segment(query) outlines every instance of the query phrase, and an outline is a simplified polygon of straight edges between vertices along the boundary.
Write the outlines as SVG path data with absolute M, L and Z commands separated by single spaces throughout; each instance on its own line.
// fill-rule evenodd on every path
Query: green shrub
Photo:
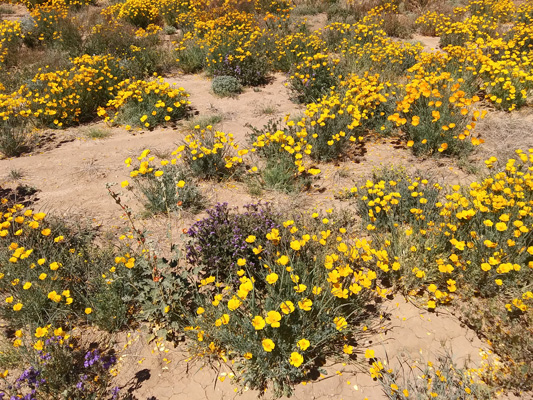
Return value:
M 188 257 L 192 267 L 202 271 L 200 283 L 194 287 L 190 304 L 173 303 L 171 312 L 185 315 L 185 334 L 191 341 L 191 351 L 200 357 L 231 357 L 240 384 L 262 391 L 272 387 L 273 396 L 290 395 L 295 384 L 320 371 L 326 357 L 333 356 L 340 359 L 356 352 L 356 345 L 364 336 L 376 305 L 371 289 L 372 276 L 357 267 L 357 262 L 350 264 L 349 271 L 339 272 L 333 265 L 346 265 L 349 250 L 347 245 L 338 241 L 336 232 L 346 232 L 336 224 L 327 220 L 298 218 L 282 222 L 279 229 L 274 227 L 264 235 L 270 224 L 271 214 L 252 208 L 237 217 L 228 216 L 223 207 L 210 211 L 210 218 L 193 226 L 189 233 L 193 238 L 193 256 Z M 184 312 L 184 308 L 196 310 L 194 314 Z M 353 279 L 354 275 L 359 277 L 357 284 Z M 330 256 L 332 251 L 340 258 Z M 325 223 L 328 231 L 323 231 Z
M 476 296 L 483 300 L 498 299 L 501 313 L 505 307 L 510 316 L 521 316 L 527 312 L 533 296 L 527 283 L 533 278 L 532 260 L 533 248 L 529 239 L 531 216 L 523 207 L 532 199 L 531 191 L 524 188 L 529 185 L 531 178 L 528 172 L 533 158 L 521 151 L 517 151 L 517 158 L 508 160 L 504 168 L 495 171 L 480 181 L 472 182 L 467 188 L 456 185 L 439 195 L 440 186 L 420 177 L 408 179 L 404 182 L 387 174 L 380 176 L 378 182 L 370 181 L 356 191 L 361 203 L 362 217 L 370 221 L 366 228 L 374 240 L 373 246 L 387 250 L 386 267 L 381 263 L 376 263 L 377 274 L 391 276 L 389 263 L 394 263 L 392 276 L 396 276 L 395 283 L 404 293 L 427 295 L 428 308 L 433 309 L 439 304 L 447 304 L 458 298 L 462 300 Z M 492 168 L 496 161 L 493 157 L 486 162 Z
M 292 68 L 290 72 L 290 77 L 289 81 L 291 90 L 296 100 L 301 103 L 311 103 L 321 99 L 322 97 L 330 92 L 332 88 L 338 84 L 338 79 L 336 69 L 339 60 L 335 59 L 330 59 L 328 55 L 319 53 L 313 56 L 308 57 L 303 61 Z
M 94 307 L 95 297 L 106 284 L 101 275 L 108 273 L 113 256 L 110 251 L 95 247 L 93 243 L 93 231 L 84 227 L 72 226 L 58 219 L 46 218 L 44 213 L 35 213 L 21 205 L 15 205 L 10 210 L 13 217 L 13 221 L 5 221 L 0 230 L 0 263 L 4 266 L 0 283 L 0 293 L 8 299 L 0 307 L 2 318 L 14 327 L 22 327 L 30 324 L 40 326 L 51 324 L 59 326 L 66 321 L 85 316 L 85 308 Z M 106 318 L 108 323 L 121 310 L 110 310 L 111 314 Z
M 284 144 L 287 139 L 295 136 L 296 130 L 293 123 L 288 126 L 284 124 L 282 119 L 276 120 L 272 119 L 261 129 L 256 128 L 251 125 L 246 125 L 252 129 L 248 137 L 248 141 L 258 155 L 263 159 L 259 170 L 249 170 L 250 183 L 254 184 L 278 191 L 288 193 L 297 192 L 310 185 L 310 182 L 304 174 L 300 174 L 298 168 L 294 154 L 290 153 L 280 144 Z
M 190 102 L 186 99 L 190 96 L 184 89 L 175 84 L 171 85 L 159 77 L 152 81 L 126 79 L 116 85 L 117 93 L 107 104 L 107 108 L 100 107 L 97 115 L 105 117 L 105 120 L 111 123 L 126 125 L 126 128 L 137 127 L 152 129 L 157 126 L 184 118 L 188 115 Z
M 408 140 L 408 144 L 416 155 L 440 154 L 461 157 L 471 152 L 475 146 L 483 142 L 475 135 L 475 120 L 483 118 L 486 112 L 473 111 L 471 106 L 479 100 L 478 96 L 467 97 L 459 82 L 455 83 L 448 72 L 440 74 L 432 80 L 424 79 L 416 80 L 406 86 L 409 92 L 397 105 L 396 112 L 387 118 L 401 128 Z
M 38 328 L 33 332 L 16 331 L 22 339 L 15 339 L 17 349 L 21 355 L 22 361 L 18 366 L 23 370 L 15 381 L 10 379 L 4 387 L 7 392 L 1 391 L 3 395 L 9 394 L 13 398 L 73 398 L 78 399 L 117 398 L 120 391 L 119 387 L 110 388 L 113 376 L 111 372 L 117 362 L 117 358 L 112 350 L 100 343 L 96 346 L 87 344 L 88 340 L 77 335 L 73 336 L 59 328 L 55 329 L 48 326 Z M 38 338 L 32 340 L 33 334 Z
M 261 35 L 252 34 L 241 31 L 236 31 L 223 37 L 217 45 L 210 48 L 206 57 L 207 65 L 207 71 L 213 76 L 231 76 L 237 79 L 242 86 L 259 86 L 267 83 L 270 64 L 264 49 L 259 46 L 263 44 Z
M 18 59 L 18 55 L 22 42 L 22 27 L 19 21 L 13 21 L 5 20 L 0 22 L 0 71 L 6 66 L 16 65 Z
M 185 170 L 180 166 L 171 164 L 167 164 L 158 170 L 164 173 L 158 177 L 151 173 L 135 175 L 134 182 L 133 191 L 142 195 L 141 200 L 144 205 L 146 210 L 154 214 L 167 213 L 183 209 L 193 212 L 196 212 L 202 209 L 204 200 L 197 187 L 189 178 Z
M 204 69 L 206 61 L 207 51 L 206 46 L 201 44 L 194 40 L 190 39 L 185 39 L 180 42 L 180 46 L 176 48 L 177 60 L 178 66 L 184 73 L 189 74 L 196 73 Z
M 224 97 L 233 96 L 237 94 L 241 93 L 242 89 L 241 85 L 237 79 L 231 76 L 217 76 L 213 78 L 212 87 L 213 93 L 219 96 Z
M 492 398 L 493 394 L 491 389 L 481 382 L 477 376 L 466 367 L 458 367 L 452 355 L 448 351 L 438 356 L 436 362 L 422 362 L 418 360 L 400 360 L 402 372 L 398 374 L 389 369 L 374 373 L 382 386 L 383 392 L 389 400 L 395 400 L 439 398 L 454 400 L 468 400 Z M 375 363 L 382 364 L 379 360 Z
M 23 34 L 23 41 L 26 46 L 31 48 L 44 46 L 58 49 L 67 52 L 72 56 L 80 56 L 83 52 L 83 36 L 79 24 L 74 17 L 70 14 L 66 5 L 43 2 L 35 7 L 32 11 L 30 17 L 26 17 L 22 20 Z
M 7 157 L 17 157 L 24 153 L 29 151 L 32 149 L 34 142 L 32 133 L 28 132 L 30 128 L 27 122 L 23 118 L 18 121 L 0 121 L 0 153 Z
M 235 143 L 233 135 L 214 130 L 209 124 L 205 129 L 196 129 L 184 138 L 181 146 L 172 153 L 182 159 L 194 176 L 203 179 L 215 179 L 220 180 L 240 173 L 242 165 L 244 161 L 242 156 L 249 152 L 246 150 L 239 150 L 239 146 Z
M 371 180 L 357 191 L 357 198 L 358 212 L 362 219 L 363 225 L 372 224 L 381 232 L 385 231 L 392 232 L 400 225 L 405 224 L 414 228 L 423 228 L 428 221 L 418 218 L 418 209 L 429 212 L 439 200 L 441 187 L 432 180 L 421 178 L 419 174 L 408 174 L 405 169 L 391 166 L 373 170 Z M 411 195 L 414 191 L 418 194 L 415 198 Z M 419 198 L 426 199 L 421 203 Z

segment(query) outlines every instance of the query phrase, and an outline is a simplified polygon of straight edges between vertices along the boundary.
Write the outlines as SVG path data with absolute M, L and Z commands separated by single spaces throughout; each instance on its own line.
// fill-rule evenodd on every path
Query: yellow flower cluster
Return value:
M 244 239 L 248 246 L 258 253 L 271 246 L 278 250 L 274 259 L 264 258 L 265 263 L 261 269 L 252 273 L 248 269 L 248 261 L 242 258 L 235 261 L 240 268 L 229 281 L 235 284 L 220 282 L 214 275 L 201 280 L 199 285 L 202 295 L 212 300 L 204 301 L 196 310 L 194 324 L 186 328 L 199 343 L 220 343 L 220 338 L 233 332 L 250 332 L 246 337 L 246 351 L 241 354 L 245 367 L 247 361 L 269 356 L 283 343 L 283 362 L 296 368 L 304 368 L 309 353 L 316 345 L 314 337 L 304 336 L 298 331 L 291 335 L 292 344 L 287 348 L 287 336 L 279 337 L 295 319 L 313 320 L 315 326 L 324 324 L 332 337 L 344 338 L 347 342 L 340 345 L 347 355 L 354 351 L 349 341 L 350 332 L 358 327 L 352 326 L 348 316 L 339 309 L 331 315 L 320 314 L 319 320 L 316 313 L 325 307 L 335 308 L 334 304 L 343 304 L 348 301 L 356 302 L 374 296 L 386 296 L 389 292 L 377 285 L 377 274 L 371 270 L 359 267 L 361 260 L 367 260 L 377 254 L 364 239 L 352 245 L 343 236 L 348 232 L 343 228 L 333 230 L 328 228 L 329 220 L 325 219 L 320 224 L 325 227 L 314 234 L 308 227 L 297 227 L 294 220 L 286 220 L 280 229 L 274 228 L 262 238 L 251 235 Z M 330 250 L 323 263 L 311 268 L 299 262 L 300 256 L 316 245 Z M 223 354 L 224 358 L 236 351 L 227 340 Z M 323 277 L 320 281 L 323 285 L 317 285 L 319 275 Z M 262 300 L 267 289 L 266 303 Z
M 183 118 L 187 113 L 187 106 L 191 103 L 186 99 L 190 96 L 183 88 L 176 85 L 167 83 L 160 76 L 154 80 L 149 81 L 143 80 L 133 80 L 127 79 L 117 84 L 114 89 L 117 91 L 116 95 L 108 102 L 106 108 L 100 107 L 98 110 L 98 115 L 105 118 L 105 121 L 112 123 L 120 122 L 122 112 L 129 107 L 133 107 L 138 108 L 139 120 L 130 122 L 141 127 L 151 128 L 169 121 L 174 121 Z M 127 130 L 132 127 L 128 123 Z M 111 111 L 115 113 L 110 115 Z
M 22 37 L 22 31 L 21 26 L 19 21 L 14 21 L 4 20 L 0 22 L 0 70 L 3 63 L 4 63 L 10 51 L 13 51 L 13 49 L 17 44 L 18 39 Z
M 3 265 L 0 271 L 0 280 L 4 280 L 1 286 L 5 289 L 11 286 L 11 292 L 7 291 L 8 296 L 4 301 L 9 304 L 13 303 L 12 310 L 19 313 L 23 308 L 27 300 L 45 293 L 47 298 L 54 303 L 59 303 L 64 300 L 66 305 L 72 304 L 73 300 L 69 289 L 50 290 L 54 287 L 59 288 L 63 287 L 61 276 L 62 264 L 52 259 L 47 259 L 48 255 L 44 255 L 41 248 L 26 248 L 20 244 L 30 237 L 37 237 L 41 240 L 50 242 L 50 246 L 57 246 L 64 241 L 64 237 L 60 235 L 56 237 L 51 236 L 52 232 L 49 228 L 41 228 L 46 215 L 42 212 L 36 213 L 30 209 L 26 209 L 23 205 L 17 204 L 10 208 L 4 213 L 0 213 L 0 243 L 12 252 L 7 265 Z M 70 249 L 70 253 L 75 254 L 75 249 Z M 5 280 L 10 280 L 9 286 Z
M 109 17 L 117 21 L 123 19 L 140 28 L 146 28 L 151 24 L 158 22 L 159 10 L 158 1 L 154 0 L 125 0 L 127 1 L 117 3 L 109 6 L 102 11 L 102 15 Z
M 235 143 L 234 137 L 232 133 L 227 134 L 223 132 L 214 130 L 212 126 L 207 126 L 205 130 L 197 126 L 195 132 L 186 136 L 182 145 L 172 152 L 172 156 L 177 156 L 172 161 L 183 158 L 188 165 L 200 164 L 207 160 L 212 160 L 212 166 L 216 169 L 224 168 L 230 170 L 244 162 L 243 158 L 249 151 L 245 149 L 239 149 L 239 145 Z
M 433 188 L 427 180 L 419 178 L 402 183 L 398 180 L 369 182 L 355 191 L 366 206 L 370 223 L 367 228 L 371 233 L 377 226 L 390 228 L 395 241 L 388 239 L 367 252 L 373 257 L 372 261 L 382 272 L 399 271 L 403 277 L 406 290 L 415 293 L 424 285 L 429 296 L 428 307 L 433 309 L 438 302 L 447 303 L 456 295 L 468 297 L 470 293 L 475 292 L 487 296 L 498 294 L 508 301 L 506 308 L 526 311 L 531 303 L 531 296 L 524 282 L 528 282 L 533 272 L 533 262 L 529 261 L 533 252 L 533 247 L 527 239 L 533 227 L 533 149 L 527 153 L 517 150 L 517 158 L 508 160 L 505 167 L 480 182 L 475 182 L 464 188 L 458 185 L 451 187 L 452 191 L 441 202 L 433 190 L 441 191 L 441 187 L 436 184 Z M 493 167 L 498 160 L 492 158 L 486 161 L 489 167 Z M 411 270 L 404 270 L 408 265 Z
M 417 22 L 423 25 L 434 27 L 436 35 L 441 36 L 441 45 L 456 61 L 450 60 L 454 67 L 463 69 L 463 73 L 471 79 L 479 76 L 482 80 L 481 89 L 486 90 L 488 99 L 498 108 L 510 111 L 525 105 L 528 92 L 533 86 L 531 75 L 531 48 L 533 44 L 533 32 L 528 14 L 531 10 L 531 4 L 527 2 L 516 9 L 512 1 L 471 1 L 465 8 L 456 8 L 454 19 L 434 13 L 428 13 L 419 18 Z M 510 24 L 510 27 L 504 28 L 503 24 Z M 457 22 L 456 18 L 464 18 Z M 470 14 L 468 18 L 463 17 Z

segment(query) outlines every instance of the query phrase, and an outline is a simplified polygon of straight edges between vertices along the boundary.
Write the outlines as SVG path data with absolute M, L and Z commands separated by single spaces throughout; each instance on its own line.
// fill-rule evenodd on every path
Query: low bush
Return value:
M 242 87 L 237 78 L 230 76 L 214 76 L 212 83 L 212 90 L 214 94 L 223 97 L 233 96 L 242 92 Z
M 0 234 L 0 261 L 4 267 L 0 275 L 0 292 L 6 299 L 0 308 L 0 315 L 14 327 L 55 325 L 59 326 L 67 321 L 85 317 L 96 306 L 98 294 L 106 288 L 106 281 L 101 275 L 108 273 L 113 257 L 111 251 L 94 247 L 92 241 L 93 232 L 83 227 L 70 226 L 64 222 L 57 219 L 45 218 L 46 214 L 33 212 L 21 205 L 15 205 L 2 215 Z M 114 319 L 124 320 L 120 313 L 125 311 L 120 309 L 110 310 L 110 314 L 100 317 L 104 329 L 112 327 Z
M 185 118 L 188 113 L 188 105 L 191 103 L 186 99 L 190 96 L 183 88 L 179 87 L 175 84 L 171 85 L 165 82 L 160 77 L 152 81 L 136 80 L 127 79 L 116 85 L 117 95 L 108 102 L 106 109 L 100 107 L 98 114 L 104 117 L 107 122 L 124 125 L 129 129 L 133 127 L 149 128 L 152 129 L 157 126 L 168 122 L 175 121 Z
M 391 369 L 385 369 L 381 361 L 375 360 L 371 372 L 381 384 L 385 395 L 391 400 L 442 398 L 457 400 L 469 400 L 485 398 L 491 398 L 494 391 L 480 381 L 476 370 L 468 369 L 467 366 L 459 367 L 449 351 L 437 356 L 436 362 L 422 362 L 418 360 L 401 360 L 401 371 L 395 372 Z
M 406 178 L 401 172 L 391 175 L 390 171 L 384 171 L 361 187 L 350 192 L 356 192 L 360 202 L 361 216 L 366 219 L 366 229 L 374 239 L 370 247 L 381 257 L 372 268 L 384 279 L 406 295 L 421 296 L 430 311 L 442 304 L 451 304 L 459 308 L 467 324 L 494 343 L 497 360 L 482 371 L 485 380 L 501 387 L 518 387 L 522 390 L 530 390 L 531 386 L 521 382 L 531 382 L 531 342 L 523 326 L 530 326 L 533 296 L 528 283 L 532 278 L 533 249 L 529 237 L 532 223 L 528 205 L 531 197 L 531 177 L 530 168 L 533 156 L 519 150 L 514 158 L 482 179 L 464 188 L 457 184 L 445 191 L 437 184 L 422 178 Z M 486 161 L 489 168 L 496 168 L 497 159 L 493 158 Z
M 187 38 L 191 35 L 187 33 L 180 43 L 179 47 L 176 48 L 177 60 L 178 67 L 185 73 L 188 74 L 197 73 L 205 68 L 207 54 L 207 50 L 205 46 L 192 39 Z
M 483 142 L 475 133 L 476 120 L 483 118 L 486 112 L 472 111 L 471 106 L 476 102 L 480 100 L 478 96 L 467 97 L 459 82 L 450 82 L 450 73 L 435 74 L 433 78 L 414 78 L 405 87 L 406 94 L 398 104 L 395 113 L 389 116 L 388 120 L 393 122 L 405 132 L 408 143 L 408 147 L 412 147 L 415 154 L 420 155 L 438 154 L 460 156 L 467 154 L 472 151 L 473 147 Z
M 0 391 L 0 395 L 7 395 L 14 399 L 24 398 L 29 400 L 43 398 L 67 398 L 90 399 L 103 398 L 118 399 L 120 391 L 119 387 L 110 388 L 113 376 L 111 372 L 115 366 L 117 359 L 113 351 L 103 348 L 102 342 L 96 347 L 90 347 L 84 343 L 81 337 L 67 333 L 60 327 L 55 329 L 49 325 L 42 327 L 37 327 L 34 332 L 16 331 L 13 344 L 22 357 L 22 366 L 23 370 L 17 378 L 8 375 L 4 377 L 6 392 Z
M 242 157 L 249 152 L 246 150 L 239 150 L 239 146 L 235 143 L 233 135 L 214 130 L 209 124 L 205 129 L 196 129 L 190 134 L 183 139 L 183 144 L 178 147 L 173 153 L 176 159 L 182 159 L 194 176 L 203 179 L 215 179 L 220 180 L 240 173 L 242 165 L 244 161 Z
M 148 158 L 148 153 L 145 158 L 140 158 L 141 164 L 132 170 L 133 183 L 130 187 L 134 194 L 139 197 L 147 211 L 154 214 L 175 212 L 182 209 L 193 212 L 199 211 L 203 205 L 203 197 L 194 183 L 189 177 L 185 169 L 181 166 L 163 161 L 161 168 L 155 168 L 150 166 L 150 161 L 153 161 L 153 157 Z
M 223 280 L 241 268 L 236 261 L 241 258 L 247 259 L 248 266 L 254 270 L 262 267 L 262 252 L 254 251 L 245 240 L 249 237 L 265 237 L 272 229 L 281 227 L 278 223 L 280 216 L 269 204 L 258 204 L 246 206 L 246 212 L 239 213 L 237 208 L 230 208 L 227 203 L 221 203 L 206 211 L 209 216 L 193 224 L 186 233 L 190 239 L 186 249 L 187 261 L 193 265 L 203 265 L 208 268 L 204 271 L 200 272 L 199 276 L 203 279 L 212 275 L 218 276 Z
M 192 288 L 191 306 L 195 314 L 183 313 L 184 304 L 173 303 L 172 312 L 185 315 L 185 333 L 191 341 L 191 351 L 197 356 L 230 358 L 242 384 L 262 392 L 271 387 L 274 396 L 291 395 L 294 383 L 309 379 L 309 375 L 320 371 L 326 357 L 333 356 L 346 359 L 357 352 L 356 343 L 372 330 L 369 321 L 376 306 L 372 285 L 374 275 L 357 267 L 357 260 L 347 265 L 350 249 L 338 236 L 346 231 L 338 221 L 329 223 L 329 219 L 299 219 L 283 221 L 279 228 L 272 227 L 272 214 L 255 206 L 240 215 L 232 216 L 225 206 L 218 206 L 207 219 L 192 227 L 189 233 L 193 240 L 188 251 L 188 259 L 194 269 L 204 271 L 199 285 Z
M 62 128 L 90 121 L 96 118 L 98 109 L 106 104 L 114 96 L 114 90 L 108 90 L 121 81 L 125 70 L 120 64 L 120 60 L 110 56 L 93 56 L 85 55 L 71 60 L 71 68 L 57 71 L 42 71 L 33 78 L 31 85 L 21 88 L 25 94 L 30 90 L 34 93 L 30 105 L 33 115 L 27 115 L 34 117 L 39 125 L 54 128 Z
M 303 61 L 295 66 L 291 69 L 289 82 L 290 88 L 296 100 L 301 103 L 311 103 L 317 101 L 330 92 L 332 88 L 338 84 L 338 73 L 336 69 L 339 59 L 332 59 L 326 54 L 319 53 L 313 56 L 308 57 Z
M 22 43 L 22 28 L 19 21 L 13 21 L 5 20 L 0 23 L 0 71 L 3 67 L 2 64 L 10 66 L 16 64 L 17 58 L 17 54 Z
M 250 33 L 243 30 L 237 31 L 212 34 L 222 36 L 210 46 L 206 59 L 207 63 L 206 68 L 209 73 L 213 76 L 231 76 L 237 79 L 242 86 L 259 86 L 267 83 L 270 66 L 267 56 L 260 47 L 262 35 L 257 32 Z
M 34 137 L 28 124 L 24 120 L 19 118 L 17 122 L 12 119 L 5 121 L 0 121 L 0 154 L 2 154 L 6 157 L 17 157 L 31 150 L 34 144 Z
M 252 184 L 257 184 L 260 186 L 286 193 L 297 192 L 310 185 L 307 174 L 300 173 L 298 166 L 298 160 L 295 156 L 294 152 L 290 152 L 290 147 L 285 147 L 286 144 L 292 143 L 296 134 L 296 128 L 294 122 L 284 123 L 283 119 L 275 120 L 272 119 L 261 129 L 248 125 L 251 130 L 248 140 L 254 151 L 261 159 L 260 168 L 255 167 L 248 171 L 249 178 Z

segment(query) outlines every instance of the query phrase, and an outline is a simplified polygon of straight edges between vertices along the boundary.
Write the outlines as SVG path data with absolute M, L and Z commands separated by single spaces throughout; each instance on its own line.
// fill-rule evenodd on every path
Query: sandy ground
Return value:
M 231 378 L 231 365 L 223 365 L 203 366 L 201 361 L 186 362 L 188 356 L 181 347 L 174 348 L 169 344 L 147 346 L 143 341 L 143 334 L 135 333 L 122 341 L 128 346 L 121 354 L 119 382 L 127 388 L 131 387 L 135 397 L 140 400 L 153 400 L 254 399 L 260 394 L 253 390 L 240 390 Z M 452 350 L 456 363 L 461 366 L 467 360 L 472 367 L 480 363 L 480 351 L 485 346 L 472 332 L 465 328 L 450 314 L 434 314 L 418 308 L 398 296 L 386 304 L 384 308 L 389 314 L 390 322 L 387 330 L 370 338 L 362 345 L 362 349 L 373 348 L 378 359 L 385 360 L 386 366 L 394 368 L 398 366 L 397 357 L 402 359 L 409 358 L 425 361 L 434 361 L 443 350 L 443 345 Z M 314 381 L 299 385 L 295 389 L 293 397 L 298 400 L 319 399 L 348 399 L 361 400 L 366 399 L 377 400 L 386 399 L 378 382 L 373 381 L 367 372 L 363 361 L 363 368 L 350 364 L 330 364 L 326 366 L 327 374 Z

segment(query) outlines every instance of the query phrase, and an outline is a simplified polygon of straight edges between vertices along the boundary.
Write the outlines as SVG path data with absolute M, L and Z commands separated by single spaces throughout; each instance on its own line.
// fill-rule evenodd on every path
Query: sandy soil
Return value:
M 169 343 L 149 346 L 143 341 L 143 335 L 137 332 L 121 340 L 127 347 L 121 354 L 119 382 L 127 388 L 131 387 L 136 399 L 165 400 L 241 399 L 245 400 L 257 398 L 259 392 L 251 390 L 240 391 L 231 378 L 231 365 L 218 364 L 204 367 L 201 361 L 187 361 L 188 356 L 181 347 L 173 348 Z M 362 349 L 373 348 L 379 360 L 389 360 L 388 366 L 394 368 L 398 366 L 397 357 L 419 359 L 424 362 L 434 361 L 443 350 L 442 345 L 452 350 L 455 362 L 459 365 L 468 360 L 472 367 L 480 363 L 480 351 L 485 346 L 472 332 L 462 326 L 453 316 L 441 313 L 435 314 L 419 309 L 399 296 L 386 304 L 384 308 L 390 315 L 390 323 L 388 329 L 380 334 L 376 334 L 362 344 Z M 296 386 L 293 398 L 298 400 L 319 399 L 348 399 L 361 400 L 365 399 L 377 400 L 386 399 L 379 383 L 372 380 L 368 373 L 353 365 L 339 364 L 329 364 L 326 368 L 327 374 L 313 381 Z

